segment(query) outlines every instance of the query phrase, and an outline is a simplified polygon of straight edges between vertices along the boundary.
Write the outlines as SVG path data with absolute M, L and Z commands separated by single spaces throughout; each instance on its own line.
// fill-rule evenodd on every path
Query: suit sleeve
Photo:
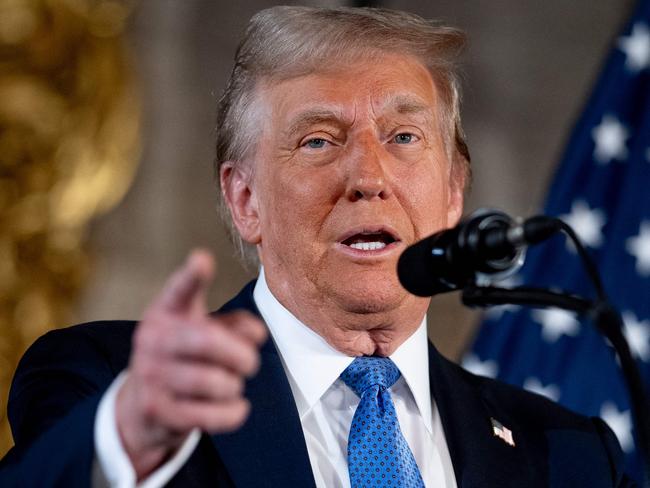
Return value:
M 0 463 L 0 485 L 4 487 L 19 486 L 23 487 L 46 486 L 86 487 L 91 485 L 92 469 L 94 457 L 93 434 L 96 410 L 103 393 L 113 380 L 117 372 L 111 359 L 92 335 L 85 332 L 83 328 L 74 327 L 50 332 L 35 342 L 26 353 L 20 363 L 13 381 L 9 399 L 8 413 L 15 445 Z

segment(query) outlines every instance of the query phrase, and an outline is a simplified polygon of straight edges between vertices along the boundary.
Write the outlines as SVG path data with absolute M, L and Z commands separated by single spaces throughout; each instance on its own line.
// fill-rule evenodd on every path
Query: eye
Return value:
M 401 133 L 396 135 L 393 139 L 394 142 L 398 144 L 408 144 L 412 142 L 415 138 L 415 137 L 417 137 L 412 134 L 408 133 Z
M 327 142 L 325 139 L 321 138 L 314 138 L 309 140 L 304 144 L 304 145 L 312 149 L 320 149 L 324 147 Z

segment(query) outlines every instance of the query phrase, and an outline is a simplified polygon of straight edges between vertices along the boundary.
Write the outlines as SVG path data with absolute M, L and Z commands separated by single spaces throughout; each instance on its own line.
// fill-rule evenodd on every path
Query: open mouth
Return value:
M 384 230 L 378 231 L 365 231 L 354 233 L 340 242 L 342 244 L 356 250 L 367 251 L 374 251 L 381 250 L 394 243 L 398 240 L 391 232 Z

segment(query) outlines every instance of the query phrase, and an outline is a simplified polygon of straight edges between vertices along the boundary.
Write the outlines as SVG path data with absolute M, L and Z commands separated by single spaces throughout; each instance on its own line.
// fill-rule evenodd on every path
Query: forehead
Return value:
M 338 115 L 341 119 L 354 118 L 361 111 L 369 111 L 375 114 L 425 112 L 434 113 L 438 103 L 437 91 L 432 77 L 427 68 L 411 55 L 386 54 L 372 59 L 361 59 L 343 64 L 326 65 L 314 72 L 278 81 L 268 81 L 260 85 L 258 93 L 266 106 L 269 116 L 278 122 L 277 118 L 290 119 L 306 111 L 315 111 L 321 110 Z

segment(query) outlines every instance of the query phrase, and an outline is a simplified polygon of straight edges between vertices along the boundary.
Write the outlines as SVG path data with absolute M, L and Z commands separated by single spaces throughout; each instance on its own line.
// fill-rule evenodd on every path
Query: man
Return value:
M 249 25 L 219 109 L 217 163 L 224 203 L 243 253 L 260 260 L 260 276 L 217 314 L 208 316 L 203 296 L 213 276 L 211 256 L 199 250 L 174 274 L 137 324 L 112 322 L 84 325 L 49 333 L 28 351 L 15 377 L 9 410 L 17 447 L 4 459 L 0 480 L 25 486 L 147 485 L 208 486 L 626 486 L 618 443 L 602 421 L 580 417 L 542 398 L 466 372 L 442 358 L 426 339 L 425 314 L 429 301 L 409 294 L 398 283 L 395 270 L 399 255 L 409 244 L 459 221 L 470 163 L 460 124 L 458 87 L 453 63 L 464 41 L 461 33 L 405 13 L 381 10 L 278 7 L 258 13 Z

